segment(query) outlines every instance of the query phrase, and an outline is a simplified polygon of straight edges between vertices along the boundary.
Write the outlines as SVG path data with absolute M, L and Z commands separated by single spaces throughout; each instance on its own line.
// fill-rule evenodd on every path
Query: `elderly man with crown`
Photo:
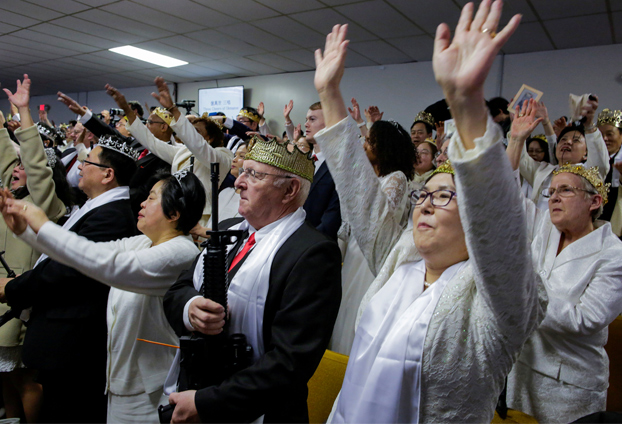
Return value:
M 105 422 L 107 398 L 104 393 L 106 370 L 106 309 L 109 288 L 73 269 L 42 254 L 32 270 L 0 285 L 0 301 L 7 302 L 14 312 L 23 310 L 22 319 L 27 319 L 28 327 L 23 346 L 23 361 L 26 366 L 40 371 L 38 379 L 44 389 L 41 422 Z M 115 136 L 102 137 L 80 166 L 79 186 L 88 197 L 87 202 L 66 221 L 63 227 L 93 241 L 110 241 L 134 235 L 136 228 L 130 205 L 128 184 L 136 168 L 137 153 Z
M 554 171 L 550 186 L 541 192 L 548 201 L 548 210 L 538 209 L 534 203 L 525 198 L 524 205 L 527 215 L 527 226 L 530 237 L 533 266 L 542 278 L 549 300 L 546 316 L 539 327 L 527 341 L 508 380 L 508 403 L 510 407 L 531 414 L 540 422 L 570 422 L 595 412 L 605 410 L 609 375 L 608 358 L 604 348 L 608 334 L 608 326 L 622 311 L 622 243 L 612 231 L 609 223 L 597 221 L 608 199 L 609 183 L 605 183 L 597 167 L 588 168 L 580 164 L 567 164 Z M 522 115 L 514 119 L 512 132 L 519 137 L 511 136 L 508 151 L 511 161 L 517 162 L 523 143 L 523 134 L 530 133 L 538 125 L 535 104 L 531 101 Z
M 197 390 L 170 394 L 170 401 L 175 407 L 173 422 L 188 421 L 215 422 L 251 422 L 264 416 L 265 422 L 308 422 L 307 401 L 307 383 L 318 365 L 328 344 L 339 308 L 341 295 L 341 255 L 336 243 L 305 223 L 305 212 L 303 208 L 314 174 L 312 157 L 289 144 L 254 137 L 235 185 L 240 191 L 239 213 L 246 219 L 231 229 L 244 230 L 244 235 L 228 251 L 229 288 L 228 299 L 230 313 L 229 334 L 244 333 L 253 350 L 252 365 L 232 375 L 219 385 Z M 221 306 L 199 295 L 203 279 L 204 252 L 170 289 L 164 300 L 165 311 L 170 324 L 180 337 L 194 331 L 210 335 L 221 333 L 224 323 L 224 312 Z M 175 390 L 177 376 L 170 372 L 166 388 Z

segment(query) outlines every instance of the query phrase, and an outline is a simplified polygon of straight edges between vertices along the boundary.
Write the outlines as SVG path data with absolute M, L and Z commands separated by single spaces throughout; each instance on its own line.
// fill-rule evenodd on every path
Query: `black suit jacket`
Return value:
M 303 207 L 307 214 L 307 221 L 319 231 L 336 240 L 338 231 L 341 224 L 341 220 L 339 198 L 334 183 L 325 160 L 315 174 L 308 197 Z
M 47 258 L 34 268 L 9 282 L 5 289 L 8 304 L 15 309 L 32 308 L 23 347 L 23 361 L 30 368 L 41 370 L 57 370 L 67 367 L 88 364 L 105 367 L 106 353 L 106 307 L 109 288 L 71 268 Z M 94 241 L 110 241 L 133 235 L 135 231 L 134 221 L 128 200 L 119 200 L 101 206 L 90 211 L 71 227 L 71 231 Z
M 341 254 L 336 244 L 305 223 L 281 246 L 275 256 L 270 274 L 270 283 L 264 311 L 263 330 L 265 353 L 258 361 L 248 368 L 233 375 L 218 386 L 213 386 L 197 391 L 195 401 L 202 422 L 249 422 L 265 414 L 265 422 L 308 422 L 307 399 L 307 383 L 315 371 L 328 345 L 341 301 Z M 171 325 L 178 335 L 188 334 L 183 323 L 183 309 L 189 299 L 198 294 L 192 283 L 194 266 L 181 275 L 165 296 L 164 302 L 165 312 Z

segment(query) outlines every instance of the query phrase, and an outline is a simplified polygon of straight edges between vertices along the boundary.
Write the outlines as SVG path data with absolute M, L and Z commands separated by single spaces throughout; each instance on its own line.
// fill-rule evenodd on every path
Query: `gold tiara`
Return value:
M 167 110 L 161 107 L 156 107 L 152 113 L 155 114 L 162 119 L 168 125 L 170 125 L 173 119 L 173 115 Z
M 200 118 L 203 119 L 213 122 L 214 122 L 222 131 L 224 127 L 222 123 L 218 120 L 216 120 L 209 116 L 208 112 L 204 112 L 201 116 Z
M 255 122 L 260 122 L 261 118 L 259 115 L 251 112 L 245 108 L 242 108 L 238 114 L 238 116 L 243 116 Z
M 622 111 L 618 110 L 611 110 L 606 108 L 598 115 L 597 126 L 608 124 L 615 126 L 622 129 Z
M 302 152 L 297 146 L 293 146 L 287 142 L 280 143 L 274 138 L 267 141 L 262 138 L 255 135 L 250 140 L 245 160 L 251 160 L 270 165 L 299 176 L 313 182 L 314 168 L 314 162 L 312 158 L 311 152 L 307 153 Z M 291 150 L 288 149 L 288 145 Z
M 548 140 L 547 140 L 545 135 L 543 134 L 538 134 L 536 135 L 531 137 L 531 139 L 538 139 L 544 141 L 546 143 L 548 143 Z
M 606 204 L 608 200 L 608 192 L 611 185 L 610 183 L 604 183 L 598 172 L 598 167 L 592 167 L 588 169 L 581 165 L 573 164 L 567 164 L 560 167 L 559 170 L 553 171 L 554 176 L 563 173 L 572 173 L 580 176 L 586 179 L 603 198 L 603 204 Z
M 436 141 L 434 139 L 430 138 L 427 138 L 422 142 L 430 144 L 436 147 L 437 145 L 436 146 Z
M 446 173 L 448 174 L 455 175 L 455 172 L 451 164 L 449 159 L 448 159 L 440 166 L 433 171 L 427 179 L 426 182 L 430 180 L 434 175 L 442 173 Z
M 432 127 L 433 129 L 435 126 L 435 120 L 432 114 L 424 111 L 420 111 L 415 117 L 414 122 L 416 123 L 418 122 L 422 122 Z

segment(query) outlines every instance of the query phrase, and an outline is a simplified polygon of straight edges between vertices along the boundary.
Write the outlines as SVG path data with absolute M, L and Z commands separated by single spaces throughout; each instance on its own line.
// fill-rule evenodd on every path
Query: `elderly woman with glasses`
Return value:
M 502 9 L 501 1 L 484 0 L 473 18 L 473 4 L 469 3 L 463 8 L 453 40 L 447 25 L 441 23 L 436 34 L 433 63 L 436 78 L 443 90 L 457 127 L 449 152 L 453 167 L 446 164 L 436 170 L 414 196 L 413 229 L 405 232 L 383 204 L 387 202 L 370 165 L 365 163 L 356 123 L 349 118 L 339 89 L 347 50 L 346 27 L 336 26 L 327 38 L 325 52 L 316 51 L 315 85 L 322 103 L 326 125 L 316 136 L 328 163 L 340 196 L 343 216 L 347 219 L 372 270 L 377 276 L 360 307 L 361 314 L 343 385 L 329 421 L 336 422 L 490 422 L 505 379 L 525 341 L 544 316 L 537 294 L 539 278 L 531 266 L 520 196 L 514 179 L 505 157 L 500 130 L 488 114 L 483 94 L 483 85 L 495 56 L 519 25 L 520 16 L 513 17 L 504 29 L 496 33 Z M 364 202 L 352 202 L 353 196 L 364 198 Z
M 524 201 L 525 205 L 534 267 L 544 281 L 549 301 L 546 317 L 527 342 L 510 376 L 508 383 L 508 397 L 510 406 L 528 413 L 542 422 L 570 422 L 591 413 L 604 410 L 609 376 L 608 358 L 603 346 L 607 343 L 608 326 L 622 311 L 622 243 L 612 231 L 610 223 L 596 220 L 602 212 L 608 189 L 596 168 L 586 168 L 581 165 L 565 165 L 553 172 L 550 188 L 542 190 L 542 196 L 548 199 L 548 210 L 538 210 L 532 202 Z M 511 163 L 516 167 L 525 138 L 539 122 L 532 102 L 513 123 L 513 132 L 507 152 Z

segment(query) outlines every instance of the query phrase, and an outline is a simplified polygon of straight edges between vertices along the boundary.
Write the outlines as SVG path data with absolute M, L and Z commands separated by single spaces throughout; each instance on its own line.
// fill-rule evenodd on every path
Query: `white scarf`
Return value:
M 304 209 L 300 208 L 294 212 L 278 221 L 276 226 L 270 229 L 268 233 L 262 236 L 237 272 L 230 284 L 228 294 L 228 300 L 231 317 L 229 325 L 229 334 L 242 333 L 246 335 L 247 341 L 253 348 L 253 363 L 264 354 L 263 333 L 263 320 L 265 301 L 268 293 L 270 272 L 274 257 L 281 247 L 289 238 L 304 222 L 306 215 Z M 175 390 L 179 374 L 179 366 L 180 354 L 178 350 L 165 384 L 165 393 L 169 394 Z M 200 291 L 203 280 L 203 260 L 198 260 L 193 276 L 193 283 L 196 290 Z M 230 229 L 248 230 L 250 226 L 246 220 Z
M 424 291 L 425 265 L 423 261 L 405 264 L 399 267 L 379 292 L 375 295 L 362 316 L 356 334 L 342 388 L 329 423 L 373 423 L 418 422 L 419 416 L 422 365 L 424 344 L 427 331 L 433 312 L 448 281 L 467 263 L 461 262 L 448 268 L 437 281 Z

